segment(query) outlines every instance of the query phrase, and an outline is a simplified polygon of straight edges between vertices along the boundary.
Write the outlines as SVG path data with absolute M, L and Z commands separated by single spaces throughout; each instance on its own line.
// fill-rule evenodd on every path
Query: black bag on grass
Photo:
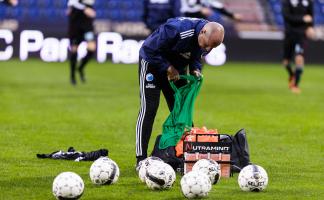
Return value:
M 159 149 L 159 144 L 161 136 L 162 135 L 158 135 L 156 139 L 153 151 L 152 150 L 151 156 L 153 156 L 157 157 L 161 159 L 166 163 L 170 165 L 175 171 L 179 171 L 180 172 L 183 167 L 183 159 L 176 157 L 176 154 L 175 147 L 172 146 L 165 149 Z
M 222 136 L 220 141 L 232 143 L 231 160 L 231 171 L 232 173 L 236 172 L 240 172 L 241 169 L 250 164 L 249 148 L 247 140 L 246 135 L 245 129 L 241 129 L 234 136 L 226 135 Z M 183 168 L 183 162 L 184 164 L 183 158 L 180 158 L 176 157 L 175 147 L 169 147 L 165 149 L 159 149 L 159 143 L 161 136 L 162 135 L 158 135 L 155 142 L 154 148 L 152 152 L 151 156 L 159 157 L 160 158 L 165 162 L 172 166 L 174 170 L 181 172 Z
M 246 135 L 245 129 L 241 129 L 233 136 L 222 138 L 220 139 L 226 142 L 230 142 L 232 143 L 231 162 L 231 172 L 240 172 L 241 169 L 250 164 L 249 148 Z

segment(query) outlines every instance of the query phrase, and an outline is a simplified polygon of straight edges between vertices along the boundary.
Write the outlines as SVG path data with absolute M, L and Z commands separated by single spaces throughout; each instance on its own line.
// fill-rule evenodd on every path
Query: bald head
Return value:
M 216 22 L 208 22 L 204 27 L 206 30 L 206 35 L 208 39 L 210 44 L 214 47 L 216 47 L 222 43 L 224 38 L 224 29 L 222 25 Z
M 208 22 L 202 29 L 199 34 L 198 39 L 199 46 L 207 51 L 209 51 L 214 48 L 218 46 L 223 42 L 224 36 L 224 27 L 220 24 L 216 22 Z

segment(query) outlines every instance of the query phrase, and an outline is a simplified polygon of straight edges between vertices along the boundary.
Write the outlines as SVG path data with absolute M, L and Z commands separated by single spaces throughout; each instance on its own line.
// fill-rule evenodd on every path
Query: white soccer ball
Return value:
M 106 185 L 114 184 L 118 179 L 120 174 L 118 165 L 112 160 L 107 157 L 102 157 L 93 162 L 93 163 L 90 168 L 90 177 L 91 181 L 95 184 L 101 185 L 108 184 Z
M 208 196 L 209 191 L 211 190 L 212 186 L 211 182 L 209 178 L 205 173 L 198 171 L 192 171 L 190 172 L 189 172 L 183 176 L 180 182 L 181 188 L 181 190 L 183 194 L 186 198 L 200 198 Z
M 145 181 L 147 186 L 151 189 L 170 189 L 175 181 L 176 180 L 176 176 L 175 172 L 171 166 L 163 162 L 153 162 L 147 169 L 147 171 Z
M 58 200 L 63 199 L 78 199 L 82 196 L 84 189 L 84 183 L 81 177 L 75 173 L 73 172 L 65 172 L 61 173 L 54 179 L 52 189 L 53 194 Z
M 268 181 L 268 177 L 267 173 L 261 166 L 255 165 L 248 165 L 241 170 L 238 177 L 238 183 L 240 187 L 243 191 L 251 191 L 258 192 L 263 190 L 267 187 Z
M 152 163 L 157 162 L 163 162 L 160 158 L 156 157 L 152 157 L 154 156 L 150 157 L 149 157 L 140 162 L 140 164 L 138 174 L 139 177 L 142 182 L 145 182 L 146 177 L 147 169 Z
M 194 165 L 192 169 L 194 171 L 199 171 L 205 173 L 209 177 L 212 184 L 217 184 L 220 179 L 221 175 L 221 171 L 220 166 L 217 162 L 211 159 L 202 159 L 198 161 L 194 164 Z

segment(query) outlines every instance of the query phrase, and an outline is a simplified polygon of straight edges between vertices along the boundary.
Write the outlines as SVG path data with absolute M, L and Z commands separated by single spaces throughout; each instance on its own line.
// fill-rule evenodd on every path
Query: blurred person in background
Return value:
M 68 9 L 67 14 L 69 18 L 69 22 L 68 33 L 70 41 L 70 49 L 71 53 L 70 58 L 70 81 L 72 85 L 76 85 L 76 72 L 78 72 L 80 76 L 80 80 L 84 83 L 86 82 L 85 74 L 84 70 L 86 65 L 94 53 L 96 49 L 95 37 L 94 30 L 93 22 L 96 15 L 96 13 L 93 7 L 95 0 L 68 0 Z M 77 57 L 78 57 L 77 53 L 78 47 L 82 41 L 87 41 L 87 53 L 85 57 L 83 57 L 78 65 L 77 61 Z
M 207 19 L 214 14 L 215 11 L 230 18 L 234 20 L 239 21 L 241 20 L 241 16 L 239 14 L 235 14 L 227 10 L 222 3 L 216 0 L 181 0 L 181 12 L 187 17 L 200 18 Z
M 4 3 L 11 6 L 16 6 L 18 4 L 18 0 L 0 0 L 0 3 Z
M 179 79 L 180 75 L 187 74 L 187 70 L 191 74 L 199 77 L 202 65 L 201 58 L 206 55 L 214 48 L 220 45 L 224 38 L 224 27 L 218 23 L 196 18 L 179 18 L 169 19 L 166 23 L 162 25 L 145 40 L 140 50 L 139 69 L 138 73 L 140 86 L 140 109 L 137 120 L 136 129 L 136 155 L 137 161 L 136 170 L 138 170 L 139 163 L 147 157 L 147 151 L 154 121 L 159 106 L 161 90 L 165 98 L 171 112 L 174 105 L 174 93 L 168 81 L 175 81 L 177 87 L 185 85 L 185 81 Z
M 283 64 L 287 71 L 289 76 L 289 86 L 290 90 L 294 93 L 300 93 L 301 91 L 299 85 L 303 71 L 304 67 L 304 49 L 306 37 L 312 39 L 316 36 L 313 27 L 313 4 L 312 0 L 284 0 L 282 3 L 282 12 L 285 24 L 285 35 L 283 47 L 284 47 Z M 293 68 L 293 62 L 295 65 Z
M 180 0 L 144 0 L 144 6 L 143 15 L 142 17 L 145 24 L 148 29 L 152 32 L 156 29 L 162 24 L 166 22 L 169 18 L 172 18 L 181 16 L 180 8 L 181 6 Z

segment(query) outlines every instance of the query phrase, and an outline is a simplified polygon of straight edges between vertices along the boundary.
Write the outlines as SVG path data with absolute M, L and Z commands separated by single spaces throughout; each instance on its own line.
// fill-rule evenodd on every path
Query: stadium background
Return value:
M 18 57 L 22 60 L 35 56 L 39 58 L 42 53 L 42 60 L 51 61 L 64 61 L 67 57 L 67 51 L 68 41 L 62 38 L 66 38 L 67 28 L 66 5 L 66 1 L 38 0 L 29 0 L 27 1 L 20 1 L 18 6 L 14 7 L 0 6 L 0 60 L 8 60 L 13 57 Z M 211 17 L 214 20 L 221 21 L 226 27 L 226 36 L 224 44 L 226 45 L 226 59 L 229 61 L 278 61 L 281 59 L 282 47 L 281 41 L 283 37 L 282 33 L 283 23 L 281 12 L 280 0 L 269 0 L 265 1 L 251 0 L 223 0 L 224 5 L 231 11 L 241 14 L 244 19 L 242 22 L 234 22 L 222 17 L 216 13 Z M 96 34 L 105 33 L 118 33 L 111 35 L 103 36 L 105 42 L 107 38 L 113 38 L 114 42 L 118 41 L 116 46 L 102 47 L 104 44 L 98 40 L 98 48 L 102 48 L 101 57 L 97 59 L 102 62 L 112 58 L 114 62 L 129 63 L 135 63 L 137 60 L 137 50 L 140 45 L 139 41 L 147 36 L 149 32 L 141 21 L 142 9 L 143 5 L 141 0 L 96 0 L 95 7 L 97 14 L 95 25 Z M 307 63 L 324 63 L 324 59 L 321 52 L 324 52 L 324 0 L 314 0 L 314 6 L 316 31 L 319 41 L 309 43 L 307 47 Z M 41 32 L 42 37 L 40 43 L 32 50 L 27 53 L 21 51 L 28 51 L 29 47 L 25 47 L 28 40 L 28 35 L 35 36 L 35 32 L 27 33 L 24 41 L 22 41 L 22 33 L 26 30 L 35 30 Z M 127 52 L 121 57 L 116 57 L 116 52 Z M 127 43 L 119 42 L 121 35 L 123 41 L 127 40 Z M 5 48 L 12 45 L 13 51 Z M 51 39 L 44 42 L 45 37 Z M 41 54 L 41 48 L 45 46 L 45 48 Z M 126 46 L 127 49 L 119 50 Z M 32 44 L 33 38 L 29 39 Z M 59 51 L 61 55 L 52 55 L 57 54 Z M 36 36 L 41 35 L 36 32 Z

